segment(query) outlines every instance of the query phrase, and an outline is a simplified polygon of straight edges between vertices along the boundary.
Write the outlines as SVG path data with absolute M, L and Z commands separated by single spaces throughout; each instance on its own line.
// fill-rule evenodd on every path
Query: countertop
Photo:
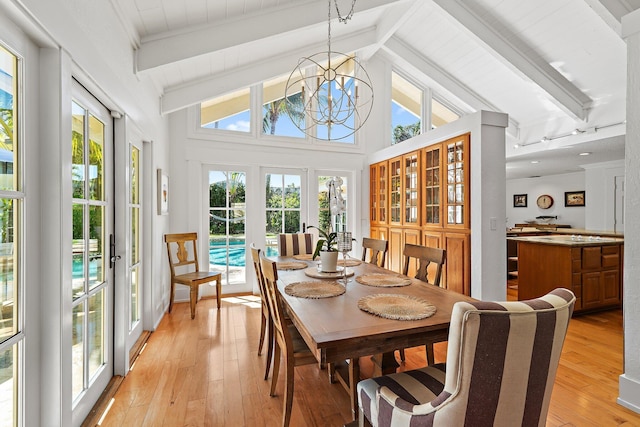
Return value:
M 624 243 L 624 239 L 617 237 L 606 237 L 596 234 L 588 235 L 588 236 L 577 234 L 570 235 L 566 233 L 563 235 L 545 235 L 535 236 L 509 237 L 507 239 L 522 242 L 529 242 L 549 245 L 570 246 L 599 246 L 618 245 Z
M 598 231 L 582 229 L 568 228 L 548 229 L 550 228 L 537 228 L 533 226 L 529 227 L 515 227 L 507 230 L 508 235 L 516 236 L 520 234 L 525 234 L 536 233 L 542 235 L 572 235 L 610 237 L 619 238 L 623 238 L 624 236 L 622 232 L 608 231 Z

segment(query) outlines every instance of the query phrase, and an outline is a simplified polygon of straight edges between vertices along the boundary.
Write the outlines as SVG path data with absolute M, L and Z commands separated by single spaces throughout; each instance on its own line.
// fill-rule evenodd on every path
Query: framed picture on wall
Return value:
M 572 192 L 565 192 L 565 207 L 585 206 L 585 191 L 574 191 Z
M 527 194 L 514 194 L 513 197 L 513 207 L 527 207 Z
M 164 215 L 168 214 L 169 189 L 168 186 L 168 175 L 163 173 L 162 169 L 157 169 L 157 215 Z

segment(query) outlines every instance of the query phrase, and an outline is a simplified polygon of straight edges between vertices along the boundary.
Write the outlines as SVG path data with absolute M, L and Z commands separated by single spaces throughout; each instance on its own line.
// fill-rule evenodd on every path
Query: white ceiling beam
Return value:
M 167 114 L 224 94 L 240 88 L 244 88 L 255 84 L 291 72 L 297 64 L 301 57 L 308 56 L 310 52 L 319 52 L 326 49 L 325 41 L 306 46 L 285 53 L 272 55 L 268 60 L 258 61 L 214 75 L 205 79 L 192 82 L 167 89 L 161 99 L 161 114 Z M 332 45 L 336 52 L 353 52 L 376 43 L 377 32 L 374 26 L 347 36 L 338 37 L 333 40 Z
M 384 45 L 383 50 L 400 61 L 404 61 L 430 78 L 442 86 L 442 87 L 477 111 L 486 110 L 498 112 L 502 112 L 501 110 L 447 72 L 438 65 L 411 47 L 395 36 L 393 36 Z M 509 126 L 507 130 L 510 135 L 517 138 L 519 130 L 519 123 L 509 117 Z
M 380 49 L 381 49 L 386 41 L 395 34 L 398 29 L 402 27 L 407 20 L 421 8 L 424 0 L 415 0 L 411 3 L 407 4 L 399 4 L 396 6 L 390 7 L 384 14 L 377 26 L 378 30 L 378 43 L 360 52 L 359 58 L 366 62 Z
M 142 72 L 190 58 L 229 48 L 259 40 L 277 36 L 303 28 L 327 23 L 328 7 L 327 3 L 315 0 L 301 3 L 293 3 L 284 7 L 275 7 L 261 13 L 245 16 L 240 19 L 231 19 L 209 26 L 177 32 L 168 32 L 145 38 L 136 53 L 136 72 Z M 355 13 L 361 12 L 406 1 L 406 0 L 368 0 L 355 3 Z
M 589 108 L 591 107 L 592 100 L 539 55 L 535 51 L 532 46 L 528 46 L 514 34 L 503 27 L 497 28 L 491 25 L 484 19 L 483 15 L 471 9 L 466 3 L 459 0 L 434 0 L 441 8 L 449 14 L 476 37 L 506 65 L 524 77 L 535 83 L 549 95 L 551 99 L 566 113 L 573 118 L 586 121 Z
M 634 10 L 625 0 L 584 0 L 600 17 L 600 18 L 620 36 L 622 35 L 622 31 L 621 22 L 622 16 L 626 15 Z

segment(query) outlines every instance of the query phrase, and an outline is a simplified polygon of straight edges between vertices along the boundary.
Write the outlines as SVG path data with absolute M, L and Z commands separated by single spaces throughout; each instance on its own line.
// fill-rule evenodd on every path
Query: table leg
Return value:
M 394 352 L 384 352 L 386 353 L 377 354 L 373 355 L 372 358 L 374 370 L 373 371 L 373 377 L 376 377 L 393 373 L 395 373 L 397 368 L 400 366 L 397 362 L 395 358 Z

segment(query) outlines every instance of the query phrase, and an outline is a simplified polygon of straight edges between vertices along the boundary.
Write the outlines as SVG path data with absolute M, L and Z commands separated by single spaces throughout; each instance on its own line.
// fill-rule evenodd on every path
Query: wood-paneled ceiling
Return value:
M 507 177 L 512 178 L 555 174 L 579 170 L 579 165 L 620 159 L 624 158 L 626 75 L 626 46 L 621 34 L 621 17 L 640 7 L 640 0 L 357 0 L 354 18 L 345 25 L 332 23 L 332 50 L 356 53 L 366 60 L 379 55 L 410 78 L 433 89 L 436 94 L 469 113 L 482 109 L 508 113 Z M 169 113 L 234 90 L 290 72 L 299 58 L 326 49 L 328 2 L 321 0 L 112 0 L 135 49 L 136 73 L 151 78 L 162 97 L 162 111 Z M 344 14 L 350 9 L 352 0 L 337 0 L 340 9 Z M 576 156 L 580 152 L 592 152 L 588 157 Z

